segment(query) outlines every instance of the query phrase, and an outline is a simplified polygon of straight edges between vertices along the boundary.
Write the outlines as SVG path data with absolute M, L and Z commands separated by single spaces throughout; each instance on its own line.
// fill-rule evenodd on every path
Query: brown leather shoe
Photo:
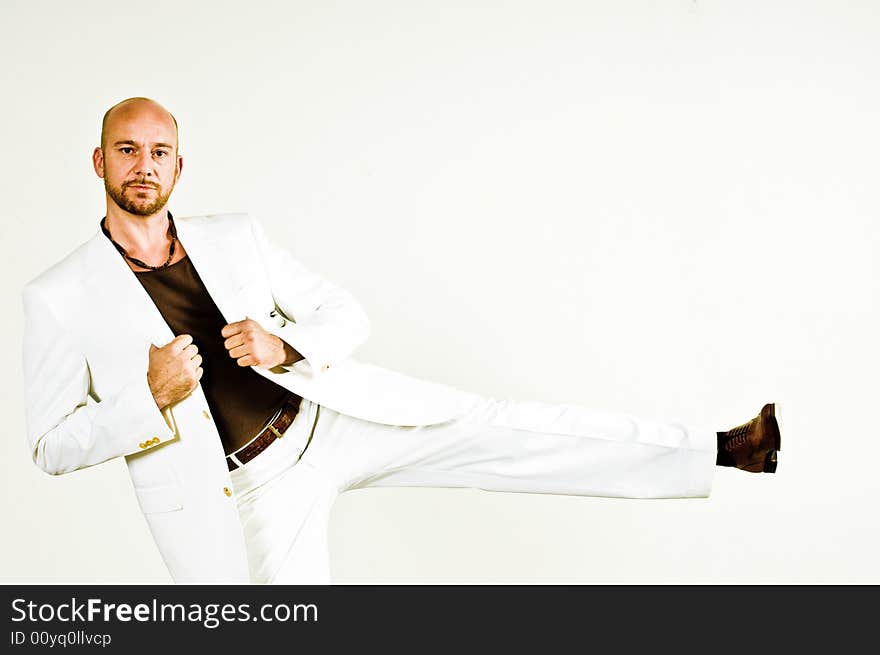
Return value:
M 724 451 L 732 460 L 736 468 L 751 472 L 775 473 L 777 466 L 777 453 L 780 449 L 780 432 L 775 416 L 775 405 L 771 403 L 765 405 L 758 416 L 746 423 L 735 427 L 723 434 L 722 438 Z

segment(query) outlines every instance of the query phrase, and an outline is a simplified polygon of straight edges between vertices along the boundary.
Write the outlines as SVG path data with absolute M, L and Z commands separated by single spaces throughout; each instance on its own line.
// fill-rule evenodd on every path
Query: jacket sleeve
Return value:
M 36 289 L 29 285 L 23 291 L 24 319 L 23 362 L 27 433 L 32 458 L 36 465 L 49 474 L 57 475 L 94 465 L 113 458 L 147 450 L 174 438 L 175 433 L 153 399 L 147 380 L 148 352 L 144 353 L 144 366 L 132 379 L 115 393 L 95 402 L 87 359 Z
M 313 376 L 319 375 L 345 359 L 368 338 L 370 327 L 367 315 L 351 294 L 309 271 L 285 250 L 273 244 L 268 240 L 260 223 L 250 216 L 251 225 L 259 254 L 266 267 L 275 304 L 282 314 L 269 329 L 304 356 L 307 367 L 298 362 L 295 370 Z

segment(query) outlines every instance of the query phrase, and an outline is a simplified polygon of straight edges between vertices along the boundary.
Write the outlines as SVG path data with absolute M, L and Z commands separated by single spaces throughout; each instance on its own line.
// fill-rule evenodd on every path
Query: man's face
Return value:
M 175 126 L 170 116 L 159 108 L 148 105 L 137 105 L 116 110 L 108 119 L 103 147 L 96 149 L 93 157 L 96 173 L 103 178 L 107 194 L 117 206 L 128 213 L 140 216 L 148 216 L 157 213 L 165 206 L 178 179 L 183 160 L 177 155 L 177 138 Z

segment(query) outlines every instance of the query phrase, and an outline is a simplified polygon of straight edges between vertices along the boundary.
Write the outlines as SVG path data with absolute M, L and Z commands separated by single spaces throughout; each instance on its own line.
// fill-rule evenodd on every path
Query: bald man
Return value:
M 106 211 L 94 236 L 24 287 L 24 354 L 28 433 L 33 461 L 49 474 L 62 474 L 124 456 L 139 505 L 175 582 L 240 582 L 329 583 L 327 521 L 335 497 L 344 490 L 372 486 L 434 486 L 634 498 L 708 497 L 716 465 L 752 472 L 775 473 L 780 439 L 774 404 L 766 404 L 755 418 L 728 431 L 715 432 L 575 406 L 493 400 L 356 361 L 351 355 L 367 338 L 370 323 L 352 295 L 304 268 L 284 249 L 270 242 L 260 224 L 244 213 L 174 218 L 167 205 L 183 169 L 175 117 L 152 99 L 132 97 L 111 107 L 104 116 L 100 144 L 91 155 L 95 172 L 105 183 Z

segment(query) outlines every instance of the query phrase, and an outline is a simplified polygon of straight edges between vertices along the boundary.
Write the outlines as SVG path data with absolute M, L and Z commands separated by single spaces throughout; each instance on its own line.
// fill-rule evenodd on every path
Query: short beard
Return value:
M 173 183 L 166 193 L 162 193 L 161 187 L 155 200 L 151 203 L 147 205 L 140 204 L 136 201 L 132 201 L 125 196 L 124 185 L 120 187 L 115 187 L 111 185 L 105 177 L 104 184 L 106 192 L 118 207 L 131 214 L 139 216 L 150 216 L 160 211 L 167 204 L 174 187 Z M 139 183 L 143 184 L 143 182 L 135 182 L 131 184 Z

